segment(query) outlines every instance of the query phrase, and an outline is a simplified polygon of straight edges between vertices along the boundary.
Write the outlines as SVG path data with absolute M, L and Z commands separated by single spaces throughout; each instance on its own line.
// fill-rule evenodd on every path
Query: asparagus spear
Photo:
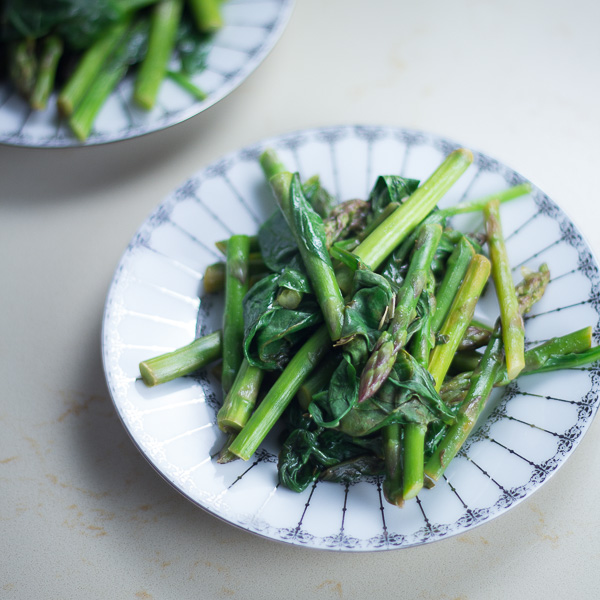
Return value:
M 229 447 L 236 437 L 238 432 L 230 432 L 227 437 L 226 441 L 220 450 L 218 454 L 217 461 L 218 464 L 226 464 L 233 461 L 238 459 L 238 457 L 229 451 Z
M 222 332 L 219 330 L 198 339 L 186 346 L 165 354 L 142 361 L 139 365 L 140 373 L 145 384 L 149 386 L 154 386 L 191 373 L 206 366 L 221 357 L 222 349 Z
M 472 212 L 477 212 L 483 210 L 490 200 L 498 200 L 499 203 L 503 203 L 524 195 L 530 193 L 532 188 L 531 184 L 527 183 L 523 183 L 506 189 L 497 193 L 470 201 L 465 201 L 449 207 L 445 208 L 440 211 L 444 216 L 450 216 Z
M 542 264 L 536 272 L 526 268 L 521 269 L 523 277 L 522 281 L 515 287 L 515 293 L 517 298 L 518 308 L 521 315 L 524 315 L 530 311 L 533 305 L 541 299 L 545 291 L 550 279 L 550 272 L 547 264 Z
M 592 335 L 592 327 L 586 327 L 563 336 L 555 337 L 537 346 L 526 351 L 524 357 L 524 366 L 521 372 L 522 375 L 547 372 L 565 368 L 572 368 L 594 362 L 598 356 L 597 348 L 591 349 Z M 506 368 L 503 368 L 496 385 L 501 386 L 507 385 L 511 381 Z
M 310 403 L 314 395 L 327 387 L 335 370 L 338 366 L 340 361 L 340 356 L 331 352 L 324 360 L 320 366 L 312 372 L 308 378 L 303 382 L 297 393 L 297 400 L 303 410 L 307 410 Z
M 139 68 L 135 82 L 134 99 L 139 105 L 148 110 L 154 106 L 160 86 L 166 75 L 169 61 L 173 51 L 177 31 L 183 7 L 183 0 L 161 0 L 153 7 L 147 53 Z
M 225 393 L 229 392 L 243 359 L 243 341 L 244 333 L 243 310 L 243 299 L 249 288 L 248 277 L 249 239 L 247 235 L 234 235 L 229 240 L 227 251 L 225 292 L 223 323 L 223 351 L 222 386 Z
M 459 214 L 482 211 L 484 206 L 493 198 L 498 198 L 501 203 L 506 202 L 521 196 L 531 191 L 531 185 L 527 183 L 512 187 L 491 196 L 489 195 L 475 200 L 463 202 L 447 208 L 431 212 L 422 222 L 422 224 L 431 223 L 444 223 L 447 218 L 454 215 Z M 481 239 L 483 236 L 479 234 L 464 234 L 456 230 L 444 231 L 444 234 L 454 243 L 458 243 L 461 237 L 466 237 L 473 247 L 476 253 L 482 254 L 481 244 L 485 241 Z M 417 234 L 417 230 L 413 230 L 404 240 L 400 246 L 394 251 L 393 256 L 394 260 L 400 263 L 404 261 L 408 255 L 416 239 Z
M 564 369 L 573 368 L 592 363 L 600 358 L 600 347 L 591 348 L 592 338 L 592 327 L 587 327 L 562 336 L 555 337 L 525 352 L 525 365 L 518 377 Z M 455 404 L 463 399 L 468 389 L 473 372 L 481 359 L 481 354 L 473 352 L 473 354 L 459 353 L 466 354 L 463 367 L 467 369 L 444 383 L 440 392 L 445 401 L 450 404 Z M 494 385 L 498 387 L 510 384 L 504 365 L 500 370 Z
M 288 171 L 273 148 L 269 148 L 262 152 L 259 158 L 259 163 L 268 182 L 274 175 Z
M 385 381 L 393 367 L 397 354 L 407 341 L 408 327 L 414 318 L 415 309 L 420 296 L 426 284 L 432 259 L 442 234 L 442 229 L 440 225 L 430 224 L 422 226 L 406 278 L 397 295 L 396 308 L 387 330 L 382 333 L 371 355 L 367 361 L 361 374 L 358 401 L 361 402 L 373 396 Z
M 293 175 L 288 172 L 281 172 L 270 178 L 270 183 L 278 203 L 299 247 L 300 253 L 332 340 L 340 339 L 343 322 L 344 302 L 340 291 L 326 246 L 322 220 L 307 202 L 303 194 L 298 174 Z
M 9 75 L 11 81 L 19 93 L 25 98 L 29 98 L 35 84 L 37 69 L 36 42 L 33 38 L 28 38 L 9 44 Z
M 245 460 L 249 459 L 272 428 L 297 392 L 304 381 L 329 350 L 331 346 L 327 326 L 321 326 L 304 344 L 290 361 L 286 367 L 254 412 L 243 429 L 239 433 L 229 448 L 230 452 Z
M 214 293 L 219 292 L 225 289 L 226 271 L 226 263 L 223 261 L 211 264 L 206 267 L 203 279 L 204 290 L 209 293 Z M 255 252 L 251 252 L 248 257 L 248 274 L 251 276 L 259 275 L 267 271 L 267 267 L 264 263 L 260 254 Z
M 386 205 L 384 209 L 370 222 L 366 226 L 363 230 L 357 233 L 357 238 L 359 242 L 363 240 L 367 237 L 397 209 L 401 204 L 397 202 L 391 202 Z
M 408 423 L 404 428 L 403 469 L 403 486 L 402 497 L 407 500 L 415 497 L 423 487 L 424 481 L 424 462 L 425 438 L 428 426 L 424 423 Z M 423 315 L 421 327 L 416 333 L 411 343 L 411 354 L 423 368 L 428 366 L 431 352 L 435 344 L 435 337 L 433 333 L 433 321 L 437 308 L 434 294 L 435 280 L 432 274 L 430 274 L 427 288 L 423 293 L 429 296 L 429 310 Z
M 475 253 L 472 246 L 465 236 L 461 236 L 454 250 L 448 259 L 446 271 L 438 290 L 436 297 L 436 310 L 431 323 L 431 328 L 433 332 L 437 332 L 440 328 L 446 317 L 456 294 L 462 282 L 471 261 Z
M 346 201 L 339 204 L 332 209 L 328 217 L 323 221 L 324 225 L 326 240 L 326 245 L 328 248 L 336 241 L 364 229 L 370 208 L 370 204 L 363 200 L 356 199 Z
M 130 65 L 136 62 L 144 51 L 146 45 L 148 23 L 142 19 L 130 28 L 120 42 L 115 50 L 104 64 L 101 70 L 73 112 L 69 120 L 70 127 L 78 138 L 83 141 L 87 138 L 97 115 L 110 94 L 125 75 Z
M 399 507 L 403 507 L 404 501 L 402 492 L 403 478 L 402 468 L 403 464 L 401 458 L 403 454 L 402 429 L 400 425 L 396 424 L 384 427 L 382 432 L 384 461 L 385 467 L 385 475 L 383 485 L 384 496 L 388 502 Z
M 436 390 L 440 389 L 458 346 L 472 318 L 477 302 L 490 273 L 490 261 L 484 256 L 477 254 L 471 259 L 469 267 L 448 314 L 440 330 L 440 334 L 446 339 L 446 343 L 437 345 L 432 352 L 428 369 L 436 383 Z
M 369 235 L 353 252 L 372 269 L 376 270 L 386 258 L 402 241 L 429 213 L 469 166 L 473 159 L 472 153 L 466 149 L 458 149 L 449 154 L 437 169 L 431 175 L 409 198 Z
M 106 30 L 90 48 L 86 50 L 79 61 L 75 70 L 60 92 L 57 101 L 58 108 L 62 115 L 67 117 L 71 115 L 102 70 L 105 63 L 124 36 L 130 23 L 130 19 L 123 19 Z
M 461 405 L 455 423 L 451 425 L 434 453 L 428 460 L 424 468 L 427 487 L 433 487 L 442 475 L 449 463 L 455 456 L 472 430 L 490 394 L 503 362 L 502 341 L 498 326 L 488 344 L 481 360 L 471 379 L 470 386 L 464 401 Z
M 49 97 L 54 87 L 56 72 L 58 64 L 63 52 L 63 42 L 58 36 L 51 35 L 44 40 L 35 83 L 32 90 L 30 98 L 30 104 L 33 109 L 37 110 L 41 110 L 45 109 Z
M 221 13 L 219 0 L 189 0 L 189 5 L 195 20 L 198 30 L 207 33 L 211 33 L 220 29 L 223 25 L 223 18 Z
M 523 320 L 519 308 L 507 253 L 503 237 L 499 211 L 499 203 L 498 199 L 492 199 L 485 206 L 484 211 L 492 270 L 492 275 L 499 302 L 502 327 L 502 334 L 505 350 L 507 370 L 510 379 L 514 379 L 522 369 L 524 365 L 524 340 L 525 336 Z
M 252 254 L 256 254 L 260 253 L 260 247 L 258 241 L 258 236 L 254 235 L 255 236 L 249 236 L 250 250 Z M 227 250 L 228 239 L 222 240 L 215 243 L 215 246 L 226 256 Z
M 242 429 L 247 422 L 254 408 L 263 378 L 264 374 L 263 370 L 257 367 L 250 365 L 248 361 L 244 358 L 231 388 L 227 394 L 221 407 L 217 415 L 217 422 L 220 429 L 225 432 L 238 431 Z
M 205 100 L 208 96 L 206 92 L 193 83 L 189 76 L 180 71 L 167 70 L 166 75 L 183 89 L 193 96 L 196 100 L 201 101 Z

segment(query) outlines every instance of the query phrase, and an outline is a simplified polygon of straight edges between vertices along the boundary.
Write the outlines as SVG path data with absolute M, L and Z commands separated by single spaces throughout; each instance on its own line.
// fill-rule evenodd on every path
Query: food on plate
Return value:
M 150 111 L 155 105 L 163 81 L 167 76 L 200 101 L 207 95 L 193 83 L 192 76 L 205 69 L 208 39 L 222 26 L 221 0 L 104 0 L 100 2 L 83 2 L 79 0 L 6 0 L 0 12 L 0 49 L 3 59 L 5 75 L 34 110 L 44 110 L 50 102 L 55 102 L 61 115 L 66 118 L 74 134 L 83 142 L 89 135 L 96 117 L 109 96 L 129 71 L 135 70 L 133 96 L 135 105 Z
M 207 268 L 205 282 L 210 293 L 225 293 L 223 328 L 191 343 L 188 347 L 140 363 L 142 378 L 150 386 L 221 360 L 223 403 L 217 415 L 217 425 L 228 437 L 217 459 L 221 463 L 251 457 L 277 422 L 283 425 L 278 467 L 280 484 L 299 492 L 317 480 L 352 482 L 364 477 L 382 477 L 384 494 L 389 503 L 400 506 L 440 480 L 478 421 L 493 390 L 527 375 L 580 366 L 600 360 L 600 347 L 593 347 L 591 326 L 527 348 L 523 318 L 543 296 L 550 279 L 550 268 L 542 263 L 537 270 L 522 269 L 522 280 L 514 285 L 502 230 L 501 205 L 531 191 L 525 183 L 479 199 L 440 209 L 439 203 L 472 163 L 472 152 L 462 148 L 451 152 L 424 182 L 395 175 L 379 175 L 367 199 L 351 199 L 338 203 L 315 176 L 302 182 L 299 174 L 289 172 L 272 149 L 265 150 L 259 160 L 278 207 L 253 236 L 237 235 L 217 243 L 225 259 Z M 499 308 L 492 322 L 483 322 L 477 311 L 480 298 L 489 285 L 495 287 Z M 485 231 L 462 232 L 452 226 L 452 216 L 469 212 L 480 212 Z

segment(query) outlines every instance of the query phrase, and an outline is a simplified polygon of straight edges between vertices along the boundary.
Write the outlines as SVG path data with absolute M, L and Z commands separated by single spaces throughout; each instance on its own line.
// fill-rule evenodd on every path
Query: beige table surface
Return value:
M 538 185 L 565 209 L 600 255 L 598 172 L 600 163 L 600 4 L 593 0 L 468 0 L 412 2 L 385 0 L 298 0 L 287 30 L 268 58 L 240 88 L 203 114 L 170 129 L 125 142 L 81 149 L 43 150 L 0 147 L 0 369 L 3 388 L 0 398 L 0 597 L 12 599 L 258 599 L 305 598 L 326 599 L 395 598 L 429 600 L 597 598 L 600 579 L 600 423 L 594 423 L 571 458 L 537 493 L 504 515 L 465 534 L 417 548 L 376 553 L 347 554 L 304 549 L 262 539 L 220 521 L 192 505 L 163 481 L 134 447 L 112 408 L 101 365 L 100 330 L 104 301 L 115 266 L 134 232 L 159 201 L 189 176 L 223 154 L 266 137 L 307 127 L 337 124 L 385 124 L 412 127 L 442 134 L 502 160 Z

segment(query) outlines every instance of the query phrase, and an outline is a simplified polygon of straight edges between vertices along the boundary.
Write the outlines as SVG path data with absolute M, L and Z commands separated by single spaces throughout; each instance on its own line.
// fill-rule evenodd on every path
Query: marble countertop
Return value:
M 341 554 L 288 546 L 236 529 L 197 508 L 166 484 L 135 448 L 114 411 L 105 383 L 100 352 L 100 331 L 105 297 L 117 262 L 137 228 L 158 203 L 189 176 L 224 154 L 267 137 L 308 127 L 341 124 L 377 124 L 403 126 L 438 133 L 503 161 L 540 187 L 563 208 L 600 256 L 600 213 L 596 173 L 600 162 L 600 36 L 600 5 L 590 0 L 518 2 L 514 0 L 400 3 L 389 0 L 298 0 L 287 29 L 264 63 L 232 95 L 185 123 L 136 139 L 95 147 L 42 150 L 0 146 L 0 183 L 1 376 L 5 386 L 0 399 L 0 537 L 3 541 L 0 581 L 0 598 L 262 599 L 296 598 L 339 599 L 399 597 L 426 600 L 503 600 L 507 598 L 596 598 L 600 575 L 593 565 L 600 556 L 600 424 L 595 421 L 570 459 L 538 492 L 505 514 L 462 535 L 419 547 L 378 553 Z

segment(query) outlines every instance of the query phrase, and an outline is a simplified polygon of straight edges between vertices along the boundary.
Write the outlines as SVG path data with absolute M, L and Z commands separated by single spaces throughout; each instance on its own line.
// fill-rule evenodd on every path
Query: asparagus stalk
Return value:
M 470 386 L 464 401 L 461 405 L 454 424 L 451 425 L 433 454 L 428 460 L 424 468 L 427 487 L 433 487 L 462 446 L 473 428 L 486 403 L 503 363 L 502 339 L 499 333 L 499 328 L 496 328 L 480 362 L 471 379 Z
M 594 362 L 600 358 L 600 347 L 591 348 L 592 338 L 592 327 L 587 327 L 562 336 L 555 337 L 525 352 L 525 365 L 518 377 L 583 366 Z M 481 359 L 482 354 L 474 353 L 458 353 L 456 360 L 460 360 L 464 370 L 454 377 L 445 382 L 440 392 L 445 401 L 450 404 L 455 404 L 463 399 L 468 389 L 473 372 Z M 508 377 L 504 365 L 500 370 L 494 385 L 498 387 L 508 385 L 511 381 Z
M 367 237 L 353 252 L 372 269 L 376 270 L 386 258 L 419 223 L 423 220 L 470 165 L 473 159 L 472 153 L 466 149 L 458 149 L 449 154 L 441 164 L 421 186 L 396 210 Z
M 496 198 L 489 201 L 485 206 L 484 211 L 492 270 L 492 275 L 499 302 L 502 327 L 502 334 L 506 358 L 507 372 L 510 379 L 514 379 L 524 367 L 524 341 L 525 337 L 524 326 L 512 278 L 510 265 L 503 237 L 499 211 L 499 202 Z
M 102 68 L 73 112 L 69 120 L 70 127 L 79 140 L 85 141 L 89 134 L 95 119 L 109 95 L 125 75 L 131 63 L 135 61 L 145 43 L 147 34 L 147 23 L 143 19 L 129 29 L 120 41 L 117 47 L 108 60 L 104 63 Z
M 406 500 L 416 497 L 423 487 L 424 481 L 424 463 L 425 441 L 428 426 L 424 423 L 408 423 L 404 428 L 403 469 L 403 488 L 402 497 Z M 428 288 L 423 292 L 429 295 L 433 300 L 430 304 L 429 311 L 423 315 L 421 327 L 416 333 L 411 343 L 411 354 L 423 368 L 428 366 L 431 352 L 435 344 L 435 339 L 432 326 L 434 317 L 437 310 L 434 294 L 435 282 L 434 275 L 430 275 Z
M 234 235 L 229 240 L 227 251 L 225 293 L 223 324 L 223 350 L 222 383 L 223 390 L 227 394 L 230 390 L 243 359 L 243 341 L 244 333 L 243 310 L 243 299 L 249 288 L 248 277 L 249 239 L 247 235 Z
M 192 82 L 189 76 L 180 71 L 167 70 L 166 75 L 173 81 L 197 100 L 202 101 L 207 98 L 207 93 Z
M 27 38 L 9 45 L 9 73 L 10 79 L 17 90 L 24 98 L 29 99 L 31 93 L 35 84 L 37 69 L 36 42 L 33 38 Z
M 51 35 L 44 40 L 35 83 L 32 90 L 30 98 L 30 104 L 33 109 L 37 110 L 41 110 L 45 109 L 50 95 L 54 87 L 56 72 L 58 64 L 63 52 L 63 42 L 58 36 Z
M 206 33 L 211 33 L 216 31 L 223 26 L 223 18 L 221 13 L 219 0 L 189 0 L 189 5 L 195 20 L 196 25 L 199 31 Z
M 260 247 L 258 241 L 258 236 L 254 235 L 255 236 L 249 236 L 250 250 L 251 254 L 260 254 Z M 224 240 L 221 240 L 215 243 L 215 246 L 226 256 L 227 250 L 228 239 Z
M 397 295 L 396 308 L 387 330 L 382 333 L 371 355 L 367 361 L 361 374 L 358 401 L 362 402 L 375 394 L 387 378 L 395 362 L 397 353 L 405 345 L 408 334 L 408 327 L 414 318 L 416 306 L 420 296 L 426 284 L 432 259 L 442 234 L 442 229 L 440 225 L 431 224 L 422 226 L 407 275 Z
M 523 183 L 512 187 L 494 194 L 490 195 L 470 201 L 465 201 L 449 207 L 440 210 L 443 216 L 450 216 L 473 212 L 478 212 L 484 209 L 489 202 L 494 199 L 500 203 L 504 203 L 524 195 L 530 193 L 532 188 L 531 184 L 527 183 Z
M 225 432 L 238 431 L 242 429 L 247 422 L 251 414 L 254 409 L 264 374 L 263 370 L 252 365 L 244 358 L 231 388 L 227 394 L 221 407 L 217 415 L 217 422 L 220 429 Z
M 183 0 L 161 0 L 153 7 L 147 53 L 139 68 L 135 82 L 134 99 L 139 105 L 148 110 L 154 106 L 160 86 L 166 75 L 168 64 L 174 48 L 176 35 L 183 7 Z
M 281 172 L 270 178 L 270 183 L 278 203 L 298 245 L 302 259 L 329 331 L 331 339 L 335 341 L 340 338 L 343 324 L 344 303 L 340 289 L 336 279 L 331 260 L 325 246 L 325 237 L 321 219 L 304 198 L 298 175 L 287 172 Z
M 226 464 L 233 461 L 238 459 L 238 457 L 229 451 L 229 447 L 237 435 L 237 432 L 230 432 L 223 446 L 219 452 L 217 458 L 217 464 Z
M 308 407 L 311 402 L 314 395 L 327 387 L 331 380 L 333 374 L 340 362 L 339 354 L 330 353 L 324 360 L 320 366 L 312 372 L 302 384 L 297 393 L 297 399 L 303 410 L 308 410 Z
M 206 267 L 203 279 L 204 290 L 209 293 L 214 293 L 219 292 L 225 289 L 226 273 L 226 263 L 223 261 L 211 264 Z M 268 270 L 260 254 L 251 252 L 248 257 L 248 274 L 251 276 L 260 275 Z
M 461 236 L 454 250 L 448 259 L 445 273 L 436 296 L 436 310 L 431 323 L 432 331 L 437 332 L 443 323 L 449 311 L 455 296 L 461 284 L 470 264 L 475 252 L 472 246 L 465 236 Z
M 384 461 L 385 467 L 385 475 L 383 483 L 384 496 L 388 502 L 399 507 L 403 507 L 404 501 L 402 492 L 403 486 L 402 457 L 403 453 L 402 432 L 402 428 L 399 424 L 395 424 L 384 427 L 382 432 Z
M 191 373 L 206 366 L 221 357 L 222 349 L 222 334 L 220 330 L 197 339 L 188 345 L 171 352 L 145 360 L 139 363 L 140 374 L 145 384 L 150 387 L 170 381 L 174 379 Z
M 371 222 L 367 224 L 365 228 L 360 232 L 357 235 L 358 240 L 361 241 L 365 239 L 369 235 L 382 223 L 401 205 L 397 202 L 390 202 Z
M 521 372 L 522 375 L 553 371 L 558 369 L 578 367 L 595 361 L 599 355 L 598 348 L 591 349 L 592 337 L 592 327 L 586 327 L 563 336 L 555 337 L 540 345 L 526 351 L 524 357 L 524 367 Z M 507 385 L 511 381 L 506 368 L 503 368 L 499 379 L 496 385 L 501 386 Z
M 109 57 L 123 38 L 129 26 L 129 19 L 125 19 L 108 28 L 89 49 L 84 52 L 75 70 L 59 93 L 57 104 L 62 115 L 67 117 L 71 115 L 102 70 Z
M 531 189 L 531 184 L 521 184 L 495 194 L 493 196 L 489 195 L 475 200 L 463 202 L 447 208 L 431 212 L 422 222 L 422 224 L 433 223 L 444 223 L 447 218 L 453 215 L 474 212 L 482 211 L 484 206 L 493 198 L 497 198 L 503 203 L 528 193 Z M 461 237 L 466 237 L 473 247 L 476 253 L 482 254 L 481 244 L 486 240 L 479 239 L 485 236 L 481 234 L 464 234 L 456 230 L 450 230 L 443 233 L 454 243 L 458 243 Z M 417 236 L 417 230 L 413 230 L 404 240 L 400 246 L 394 251 L 393 256 L 394 261 L 401 263 L 405 260 L 414 244 Z
M 253 413 L 246 425 L 239 433 L 229 448 L 232 453 L 245 460 L 249 459 L 280 417 L 305 380 L 315 367 L 324 357 L 331 347 L 329 334 L 326 326 L 321 326 L 304 344 L 290 361 L 284 370 Z
M 259 158 L 259 163 L 268 182 L 273 176 L 287 171 L 286 167 L 280 159 L 274 149 L 269 148 L 262 152 Z
M 436 390 L 440 389 L 458 346 L 468 326 L 472 319 L 477 302 L 490 273 L 490 261 L 484 256 L 477 254 L 471 260 L 469 267 L 448 314 L 440 330 L 440 334 L 446 339 L 446 343 L 437 345 L 432 351 L 429 366 L 429 371 L 436 384 Z

